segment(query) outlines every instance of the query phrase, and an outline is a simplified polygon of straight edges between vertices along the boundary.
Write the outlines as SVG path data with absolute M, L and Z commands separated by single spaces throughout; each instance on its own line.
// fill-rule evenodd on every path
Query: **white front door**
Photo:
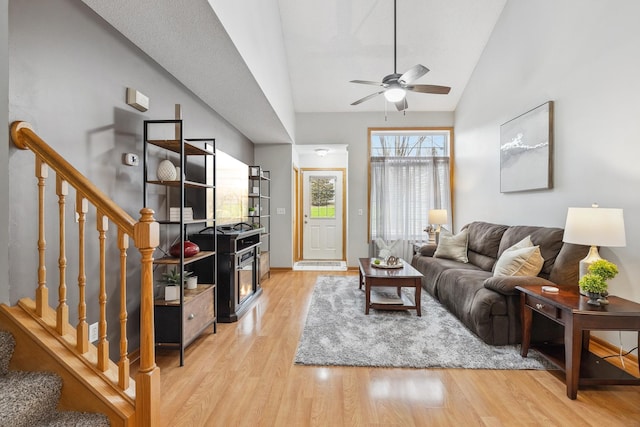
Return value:
M 303 260 L 343 260 L 343 185 L 344 175 L 342 170 L 303 170 Z

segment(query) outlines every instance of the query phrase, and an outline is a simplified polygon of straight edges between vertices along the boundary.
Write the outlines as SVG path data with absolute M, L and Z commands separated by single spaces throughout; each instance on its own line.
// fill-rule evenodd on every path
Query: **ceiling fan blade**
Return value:
M 385 92 L 386 91 L 382 91 L 375 93 L 371 94 L 352 103 L 350 104 L 353 105 L 357 105 L 370 99 Z
M 430 85 L 412 85 L 410 86 L 406 86 L 405 89 L 415 92 L 435 94 L 448 94 L 452 88 L 446 86 Z
M 380 86 L 386 87 L 388 85 L 386 84 L 381 82 L 377 82 L 360 80 L 352 80 L 351 83 L 355 83 Z
M 408 104 L 406 98 L 406 97 L 400 101 L 396 102 L 395 105 L 398 111 L 402 111 L 408 108 Z
M 424 66 L 420 64 L 418 64 L 413 67 L 404 73 L 397 81 L 401 84 L 409 84 L 418 79 L 427 73 L 430 70 Z

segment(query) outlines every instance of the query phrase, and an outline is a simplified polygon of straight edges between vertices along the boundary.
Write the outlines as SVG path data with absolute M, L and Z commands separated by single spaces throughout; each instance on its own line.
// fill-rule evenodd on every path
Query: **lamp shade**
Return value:
M 621 247 L 626 246 L 623 213 L 622 209 L 601 208 L 597 207 L 585 208 L 581 208 L 569 207 L 567 214 L 563 241 L 569 243 L 595 246 L 614 247 Z
M 431 209 L 433 210 L 429 210 L 428 217 L 428 223 L 431 224 L 447 224 L 448 221 L 447 216 L 447 210 L 445 209 Z

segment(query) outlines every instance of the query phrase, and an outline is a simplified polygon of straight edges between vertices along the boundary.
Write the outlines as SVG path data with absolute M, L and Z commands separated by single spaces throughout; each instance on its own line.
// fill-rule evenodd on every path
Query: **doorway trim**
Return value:
M 301 260 L 301 234 L 300 219 L 301 215 L 300 211 L 301 203 L 301 193 L 300 186 L 301 174 L 299 168 L 294 166 L 293 169 L 294 180 L 293 178 L 294 192 L 294 207 L 295 211 L 293 217 L 293 231 L 294 235 L 293 242 L 293 260 L 294 264 Z
M 341 260 L 346 262 L 346 247 L 347 225 L 346 221 L 347 201 L 347 173 L 346 168 L 329 168 L 318 167 L 316 168 L 301 168 L 299 175 L 299 182 L 297 182 L 298 190 L 296 200 L 296 204 L 298 228 L 300 232 L 299 236 L 298 253 L 298 261 L 304 260 L 304 256 L 302 249 L 304 246 L 304 231 L 302 227 L 303 221 L 303 211 L 302 207 L 303 199 L 303 185 L 300 185 L 300 181 L 304 178 L 304 173 L 307 171 L 338 171 L 342 172 L 342 256 Z

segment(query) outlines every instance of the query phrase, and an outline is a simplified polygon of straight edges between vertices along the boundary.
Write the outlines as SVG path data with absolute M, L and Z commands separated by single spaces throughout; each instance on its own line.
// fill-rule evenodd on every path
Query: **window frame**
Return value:
M 409 133 L 414 132 L 430 131 L 435 132 L 449 132 L 449 183 L 451 194 L 450 200 L 451 208 L 449 215 L 450 221 L 453 226 L 454 222 L 454 163 L 454 135 L 454 127 L 442 126 L 444 127 L 369 127 L 367 134 L 367 225 L 367 242 L 371 244 L 371 190 L 372 184 L 371 180 L 372 166 L 372 138 L 376 133 L 400 131 Z

